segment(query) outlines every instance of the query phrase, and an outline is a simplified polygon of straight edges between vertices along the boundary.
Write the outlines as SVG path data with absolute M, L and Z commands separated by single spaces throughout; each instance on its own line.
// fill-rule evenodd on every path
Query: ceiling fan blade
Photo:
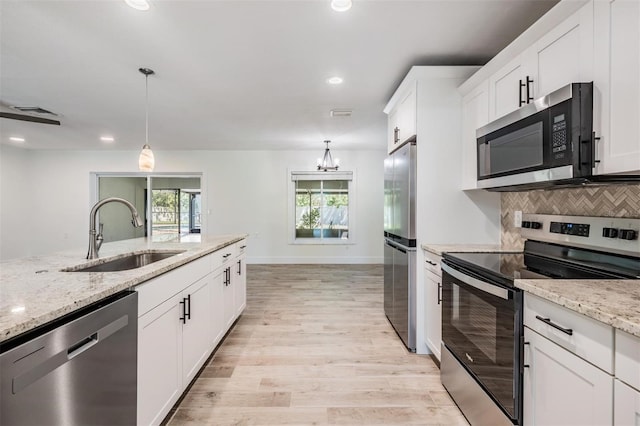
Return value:
M 32 122 L 44 124 L 58 125 L 62 124 L 59 122 L 61 121 L 44 118 L 21 114 L 4 112 L 0 112 L 0 118 L 4 118 L 16 120 Z

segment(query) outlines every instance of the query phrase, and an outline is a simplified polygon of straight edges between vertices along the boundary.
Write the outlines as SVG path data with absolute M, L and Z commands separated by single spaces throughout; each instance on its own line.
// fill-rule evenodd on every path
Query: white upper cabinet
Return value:
M 594 42 L 595 61 L 594 70 L 595 97 L 594 102 L 594 130 L 599 138 L 597 146 L 595 174 L 640 173 L 640 0 L 597 0 L 595 4 L 595 26 L 596 36 Z
M 526 103 L 523 97 L 527 95 L 525 88 L 521 86 L 527 75 L 523 65 L 523 55 L 519 55 L 508 63 L 489 78 L 490 92 L 490 110 L 489 119 L 493 120 L 509 113 L 517 109 Z
M 476 130 L 489 123 L 489 82 L 486 80 L 462 98 L 462 104 L 462 189 L 477 189 L 477 169 Z
M 489 77 L 489 119 L 493 120 L 503 116 L 540 97 L 548 94 L 572 82 L 587 82 L 593 80 L 593 2 L 590 2 L 547 33 Z
M 405 142 L 415 138 L 417 133 L 417 96 L 416 83 L 414 83 L 402 94 L 396 103 L 388 114 L 388 152 L 390 153 Z

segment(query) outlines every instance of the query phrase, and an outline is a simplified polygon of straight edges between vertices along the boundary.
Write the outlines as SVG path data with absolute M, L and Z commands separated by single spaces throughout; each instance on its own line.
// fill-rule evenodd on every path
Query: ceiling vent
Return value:
M 330 111 L 330 116 L 333 117 L 351 117 L 353 112 L 352 110 L 344 109 L 335 109 Z
M 44 114 L 48 114 L 56 116 L 58 115 L 52 112 L 36 106 L 12 106 L 12 108 L 18 110 L 22 112 L 33 113 Z
M 29 107 L 8 105 L 0 101 L 0 118 L 38 123 L 42 124 L 59 125 L 61 124 L 59 120 L 55 120 L 50 118 L 47 118 L 40 116 L 45 114 L 55 116 L 57 117 L 57 114 L 39 107 Z

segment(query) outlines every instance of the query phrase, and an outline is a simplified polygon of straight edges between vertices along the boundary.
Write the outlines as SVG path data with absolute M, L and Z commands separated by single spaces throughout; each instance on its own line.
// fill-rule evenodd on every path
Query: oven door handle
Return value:
M 509 292 L 508 290 L 492 284 L 476 279 L 456 270 L 442 262 L 441 267 L 442 271 L 447 273 L 458 280 L 481 291 L 495 296 L 505 300 L 509 300 Z

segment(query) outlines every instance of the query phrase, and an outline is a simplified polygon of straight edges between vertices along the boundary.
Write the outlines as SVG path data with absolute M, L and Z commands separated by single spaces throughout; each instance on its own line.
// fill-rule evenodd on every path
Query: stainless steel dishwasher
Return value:
M 57 320 L 23 336 L 2 343 L 0 359 L 0 425 L 132 425 L 136 423 L 137 389 L 137 293 L 127 291 L 111 297 Z

